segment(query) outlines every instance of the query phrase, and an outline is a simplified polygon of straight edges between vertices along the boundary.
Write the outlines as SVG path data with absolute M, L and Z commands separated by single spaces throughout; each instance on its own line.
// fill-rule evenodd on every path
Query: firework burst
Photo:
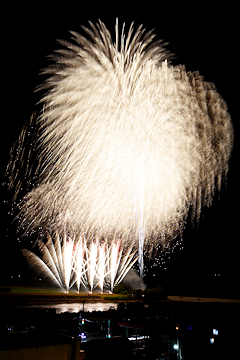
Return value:
M 137 250 L 133 251 L 131 246 L 122 254 L 123 250 L 120 246 L 121 240 L 112 241 L 109 245 L 107 241 L 100 243 L 98 238 L 87 246 L 87 241 L 81 237 L 76 241 L 74 241 L 65 235 L 62 240 L 57 232 L 53 240 L 48 233 L 48 239 L 46 244 L 42 241 L 38 239 L 38 245 L 41 255 L 39 256 L 26 249 L 22 250 L 23 254 L 27 259 L 30 266 L 36 274 L 43 276 L 51 282 L 67 292 L 76 284 L 77 290 L 80 290 L 81 285 L 86 289 L 92 292 L 97 286 L 103 292 L 104 288 L 113 291 L 114 286 L 121 282 L 127 273 L 137 260 L 135 254 Z
M 144 249 L 173 236 L 181 230 L 190 210 L 193 220 L 199 219 L 202 206 L 210 206 L 215 191 L 219 190 L 228 170 L 228 164 L 232 146 L 233 133 L 230 116 L 227 111 L 227 107 L 213 84 L 205 82 L 198 72 L 187 72 L 183 66 L 173 66 L 169 63 L 168 54 L 160 40 L 155 42 L 152 31 L 147 32 L 140 26 L 134 34 L 132 24 L 126 38 L 123 31 L 120 37 L 117 23 L 115 43 L 101 20 L 96 26 L 90 23 L 91 28 L 85 28 L 88 39 L 72 31 L 72 42 L 60 41 L 65 46 L 53 56 L 55 64 L 45 71 L 49 78 L 41 88 L 46 88 L 41 114 L 37 119 L 37 149 L 38 163 L 35 170 L 28 164 L 25 178 L 38 179 L 32 182 L 31 188 L 19 202 L 20 212 L 20 226 L 27 232 L 41 229 L 45 231 L 74 234 L 74 236 L 91 236 L 110 239 L 121 238 L 124 244 L 139 244 L 140 260 Z M 15 187 L 18 175 L 14 175 L 10 186 Z M 7 171 L 18 168 L 13 161 Z M 26 141 L 22 134 L 21 146 L 24 150 Z M 96 243 L 91 245 L 92 254 Z M 17 189 L 22 185 L 17 182 Z

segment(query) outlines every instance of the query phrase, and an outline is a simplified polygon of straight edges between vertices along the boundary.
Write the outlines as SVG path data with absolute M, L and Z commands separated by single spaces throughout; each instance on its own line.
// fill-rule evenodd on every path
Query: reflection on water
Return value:
M 78 311 L 83 311 L 83 303 L 63 303 L 59 304 L 53 304 L 41 305 L 23 306 L 20 307 L 24 308 L 40 308 L 47 309 L 52 308 L 56 309 L 56 314 L 59 314 L 64 312 L 75 313 L 80 312 Z M 88 312 L 97 311 L 108 311 L 110 307 L 115 307 L 113 308 L 117 309 L 117 305 L 118 304 L 109 302 L 105 303 L 98 302 L 94 303 L 84 303 L 84 311 Z

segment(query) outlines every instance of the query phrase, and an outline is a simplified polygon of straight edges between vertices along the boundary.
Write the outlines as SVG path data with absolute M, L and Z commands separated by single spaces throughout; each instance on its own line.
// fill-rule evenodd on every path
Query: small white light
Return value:
M 213 335 L 218 335 L 218 330 L 217 329 L 213 329 Z
M 214 338 L 210 338 L 210 343 L 213 344 L 214 344 Z
M 85 333 L 82 332 L 82 333 L 78 335 L 83 339 L 86 339 L 87 335 L 86 337 Z
M 177 350 L 179 349 L 179 346 L 176 344 L 174 344 L 173 347 L 176 351 Z
M 131 336 L 133 337 L 130 337 L 127 339 L 131 341 L 142 340 L 150 337 L 148 336 L 139 336 L 135 337 L 137 336 Z

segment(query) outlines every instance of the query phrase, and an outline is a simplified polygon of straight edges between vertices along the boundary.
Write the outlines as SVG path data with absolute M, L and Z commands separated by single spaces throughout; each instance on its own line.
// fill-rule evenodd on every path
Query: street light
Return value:
M 178 359 L 181 360 L 182 359 L 181 354 L 181 350 L 179 342 L 179 338 L 177 338 L 177 343 L 173 345 L 173 349 L 177 351 Z

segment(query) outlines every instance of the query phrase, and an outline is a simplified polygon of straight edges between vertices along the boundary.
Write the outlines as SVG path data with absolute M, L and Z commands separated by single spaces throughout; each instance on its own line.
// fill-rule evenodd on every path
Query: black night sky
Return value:
M 46 57 L 61 46 L 55 40 L 60 39 L 69 39 L 69 29 L 83 33 L 80 24 L 88 26 L 88 19 L 95 23 L 101 18 L 114 37 L 116 17 L 118 17 L 120 27 L 125 21 L 127 30 L 133 20 L 135 30 L 142 22 L 147 30 L 154 28 L 157 38 L 169 43 L 168 50 L 176 55 L 173 64 L 185 64 L 187 71 L 199 71 L 206 81 L 213 82 L 227 104 L 231 115 L 234 128 L 234 144 L 227 184 L 220 196 L 216 196 L 211 209 L 203 211 L 204 217 L 201 221 L 199 227 L 188 226 L 184 234 L 182 244 L 174 249 L 170 259 L 166 259 L 166 271 L 156 265 L 151 271 L 151 282 L 157 285 L 163 281 L 168 281 L 179 287 L 201 288 L 203 292 L 205 285 L 209 287 L 217 278 L 221 278 L 221 284 L 235 295 L 239 286 L 240 272 L 239 257 L 240 250 L 239 239 L 239 183 L 237 171 L 239 148 L 239 125 L 237 107 L 239 103 L 238 27 L 236 18 L 237 8 L 205 6 L 201 3 L 188 9 L 183 5 L 177 7 L 172 3 L 163 7 L 160 2 L 152 2 L 141 3 L 142 8 L 137 8 L 129 3 L 108 6 L 90 4 L 84 5 L 80 2 L 56 3 L 55 7 L 46 6 L 35 1 L 33 6 L 25 5 L 7 5 L 2 13 L 2 29 L 1 34 L 3 94 L 1 122 L 2 126 L 1 137 L 1 181 L 2 183 L 11 145 L 17 137 L 24 123 L 28 121 L 35 103 L 39 100 L 39 95 L 33 91 L 43 80 L 39 74 L 40 70 L 50 64 Z M 1 212 L 2 216 L 1 227 L 1 271 L 5 273 L 26 271 L 16 243 L 13 238 L 6 237 L 6 229 L 11 226 L 3 202 L 5 195 L 2 191 Z

